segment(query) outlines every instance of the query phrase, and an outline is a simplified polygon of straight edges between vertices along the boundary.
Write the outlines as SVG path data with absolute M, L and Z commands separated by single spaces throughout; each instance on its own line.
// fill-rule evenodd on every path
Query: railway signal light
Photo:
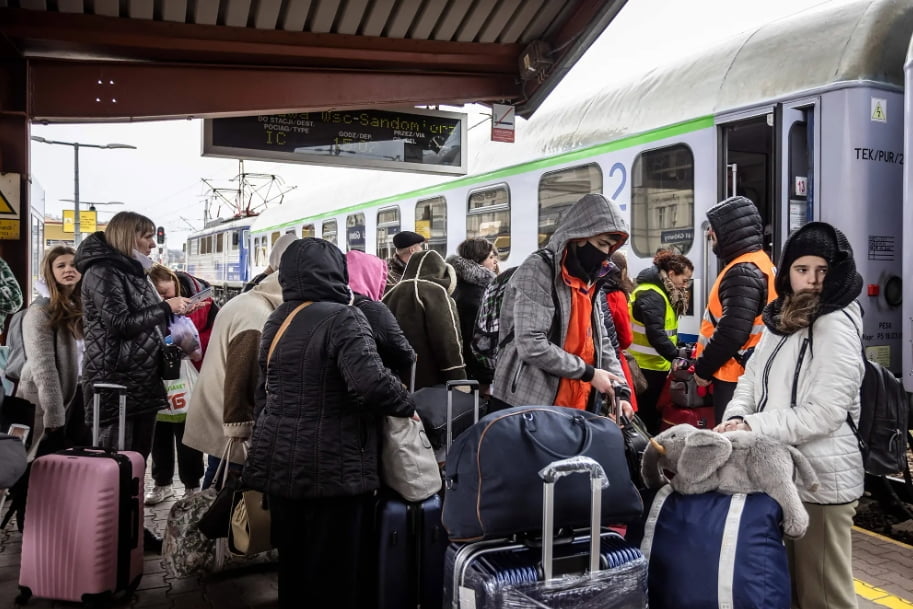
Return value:
M 165 243 L 165 227 L 159 226 L 156 233 L 156 238 L 157 244 L 161 245 Z

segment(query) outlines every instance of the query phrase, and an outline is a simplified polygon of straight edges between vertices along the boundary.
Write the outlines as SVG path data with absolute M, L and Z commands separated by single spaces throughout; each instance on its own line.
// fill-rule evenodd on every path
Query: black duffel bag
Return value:
M 527 406 L 506 409 L 489 414 L 454 441 L 446 463 L 443 523 L 452 541 L 468 541 L 540 531 L 542 524 L 542 484 L 537 472 L 553 461 L 579 456 L 591 457 L 603 467 L 609 482 L 608 488 L 603 489 L 601 523 L 605 525 L 631 522 L 640 518 L 643 508 L 641 497 L 631 480 L 621 431 L 612 420 L 586 411 L 554 406 Z M 588 527 L 590 522 L 590 484 L 586 477 L 569 477 L 555 501 L 555 527 Z
M 461 434 L 475 422 L 475 410 L 478 405 L 480 417 L 485 414 L 485 406 L 478 404 L 478 381 L 473 380 L 452 380 L 443 385 L 436 385 L 423 388 L 414 392 L 413 397 L 416 410 L 422 420 L 427 435 L 433 447 L 438 449 L 446 445 L 447 409 L 448 393 L 452 398 L 452 437 L 455 438 Z M 461 387 L 469 387 L 472 392 L 466 393 L 457 389 Z

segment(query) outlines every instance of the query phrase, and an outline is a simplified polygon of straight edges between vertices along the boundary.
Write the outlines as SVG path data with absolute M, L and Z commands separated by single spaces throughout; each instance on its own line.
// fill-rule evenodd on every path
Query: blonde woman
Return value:
M 23 342 L 27 359 L 23 367 L 16 395 L 36 405 L 36 416 L 33 428 L 33 439 L 29 456 L 34 457 L 42 443 L 42 453 L 61 449 L 71 444 L 86 444 L 88 439 L 85 433 L 83 404 L 79 389 L 79 373 L 83 347 L 82 301 L 79 287 L 81 275 L 74 264 L 76 251 L 69 246 L 59 245 L 48 250 L 42 259 L 36 290 L 42 295 L 30 305 L 23 319 Z

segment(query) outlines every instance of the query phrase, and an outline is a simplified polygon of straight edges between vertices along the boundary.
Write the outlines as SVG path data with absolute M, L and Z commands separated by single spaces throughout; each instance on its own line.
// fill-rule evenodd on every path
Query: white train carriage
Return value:
M 627 215 L 632 235 L 627 247 L 632 274 L 647 266 L 658 248 L 676 248 L 696 263 L 693 307 L 680 323 L 680 333 L 694 339 L 710 286 L 720 268 L 705 236 L 705 210 L 730 194 L 748 195 L 759 206 L 768 234 L 768 248 L 775 257 L 789 232 L 809 220 L 824 220 L 839 226 L 851 240 L 864 281 L 865 337 L 870 356 L 900 370 L 903 119 L 903 61 L 913 28 L 913 3 L 890 0 L 829 3 L 739 35 L 702 54 L 685 57 L 630 82 L 562 99 L 560 87 L 530 121 L 517 124 L 517 145 L 478 141 L 480 129 L 471 131 L 471 174 L 454 180 L 400 174 L 333 184 L 298 192 L 307 199 L 265 211 L 251 226 L 255 249 L 264 248 L 284 232 L 328 238 L 343 249 L 358 249 L 389 257 L 391 235 L 403 229 L 423 233 L 441 254 L 451 254 L 465 237 L 484 236 L 497 243 L 505 267 L 515 265 L 549 238 L 563 211 L 583 194 L 597 191 L 615 199 Z

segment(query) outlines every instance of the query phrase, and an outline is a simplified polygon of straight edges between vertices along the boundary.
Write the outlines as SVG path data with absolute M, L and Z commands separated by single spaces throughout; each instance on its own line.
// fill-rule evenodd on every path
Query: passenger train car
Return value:
M 241 292 L 245 283 L 250 280 L 251 260 L 249 229 L 255 216 L 247 216 L 228 220 L 218 219 L 208 222 L 202 231 L 195 233 L 187 240 L 185 257 L 186 263 L 186 271 L 193 275 L 203 278 L 212 284 L 215 302 L 223 303 Z
M 600 192 L 616 200 L 627 217 L 632 235 L 626 247 L 632 275 L 648 265 L 658 248 L 676 248 L 695 262 L 693 306 L 680 323 L 680 333 L 693 339 L 719 265 L 705 236 L 707 208 L 733 193 L 750 197 L 760 208 L 774 260 L 790 231 L 811 220 L 824 220 L 839 226 L 851 240 L 864 281 L 865 341 L 870 357 L 901 370 L 901 250 L 905 223 L 901 207 L 903 184 L 903 63 L 913 28 L 913 3 L 902 1 L 831 2 L 734 37 L 713 49 L 655 70 L 621 86 L 605 87 L 574 99 L 550 100 L 528 122 L 518 124 L 517 145 L 471 141 L 470 175 L 456 179 L 398 174 L 307 190 L 306 200 L 267 210 L 251 223 L 252 251 L 263 252 L 283 233 L 327 238 L 343 249 L 358 249 L 386 257 L 392 254 L 391 236 L 402 229 L 425 233 L 432 248 L 449 255 L 465 237 L 486 237 L 498 245 L 503 267 L 514 266 L 550 238 L 565 209 L 585 193 Z

